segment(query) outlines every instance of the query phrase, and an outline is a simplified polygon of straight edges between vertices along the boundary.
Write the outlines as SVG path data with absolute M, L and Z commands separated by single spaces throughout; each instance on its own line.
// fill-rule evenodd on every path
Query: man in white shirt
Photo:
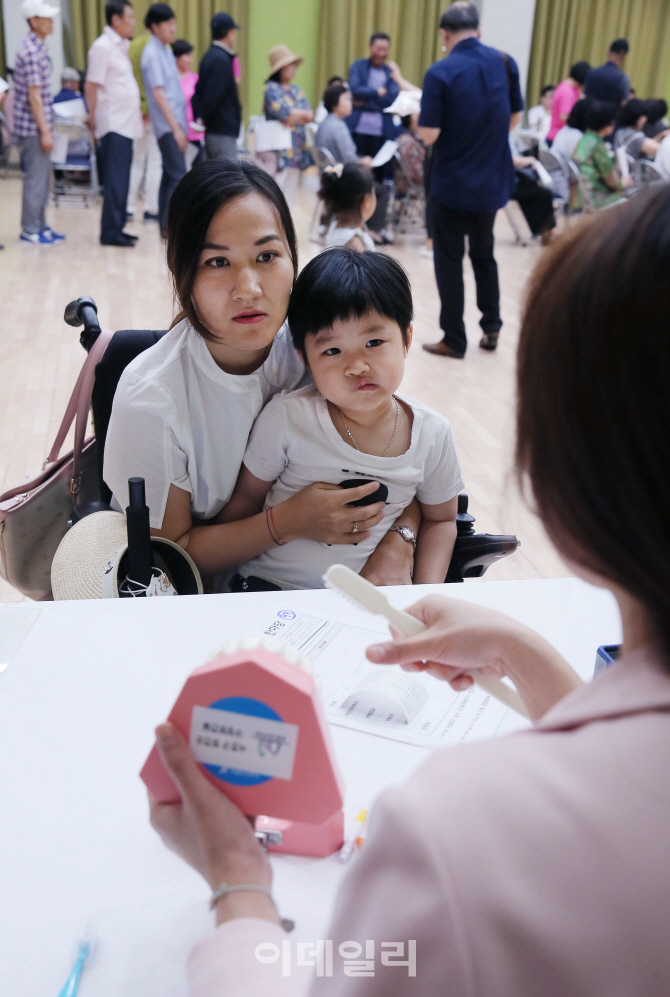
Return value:
M 88 54 L 88 65 L 85 93 L 92 128 L 99 143 L 99 155 L 104 192 L 100 244 L 133 247 L 137 238 L 124 232 L 133 147 L 133 140 L 142 137 L 142 121 L 140 107 L 140 94 L 128 53 L 129 42 L 135 27 L 135 16 L 131 3 L 126 0 L 108 0 L 105 6 L 106 26 L 102 34 L 93 44 Z

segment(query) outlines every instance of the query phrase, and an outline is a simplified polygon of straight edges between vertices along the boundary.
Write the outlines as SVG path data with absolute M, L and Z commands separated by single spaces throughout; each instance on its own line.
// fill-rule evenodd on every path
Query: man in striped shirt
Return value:
M 44 0 L 24 0 L 21 10 L 31 30 L 16 53 L 14 75 L 14 129 L 22 153 L 23 179 L 22 224 L 21 240 L 35 244 L 51 244 L 65 237 L 52 231 L 46 224 L 45 212 L 48 199 L 51 169 L 50 154 L 53 149 L 53 101 L 50 84 L 51 69 L 45 39 L 53 30 L 53 17 L 59 13 L 59 8 L 52 6 Z

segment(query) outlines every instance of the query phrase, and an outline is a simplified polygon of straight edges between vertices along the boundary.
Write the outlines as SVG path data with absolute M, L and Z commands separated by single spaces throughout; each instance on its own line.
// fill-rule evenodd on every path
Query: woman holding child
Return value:
M 177 322 L 161 341 L 135 359 L 123 373 L 116 392 L 105 449 L 104 475 L 118 509 L 127 506 L 127 478 L 137 475 L 145 477 L 153 533 L 186 543 L 204 575 L 219 575 L 277 546 L 263 510 L 235 523 L 213 523 L 233 493 L 253 423 L 265 404 L 276 394 L 297 387 L 306 371 L 284 324 L 297 268 L 297 244 L 290 212 L 274 180 L 253 164 L 217 161 L 200 164 L 184 178 L 172 196 L 168 214 L 168 262 L 181 312 Z M 273 507 L 275 535 L 283 541 L 306 539 L 324 544 L 343 545 L 363 542 L 382 518 L 383 502 L 352 509 L 347 503 L 364 499 L 378 489 L 374 481 L 346 492 L 334 484 L 317 481 Z M 376 584 L 410 583 L 414 548 L 396 531 L 388 530 L 362 572 Z M 418 533 L 419 517 L 416 503 L 399 517 L 398 524 Z

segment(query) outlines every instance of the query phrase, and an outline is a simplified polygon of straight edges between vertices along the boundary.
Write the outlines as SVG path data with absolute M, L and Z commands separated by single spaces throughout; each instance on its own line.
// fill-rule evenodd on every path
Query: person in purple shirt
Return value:
M 387 139 L 394 139 L 399 130 L 393 123 L 393 115 L 383 113 L 385 108 L 391 105 L 398 95 L 400 89 L 387 62 L 390 51 L 390 37 L 382 31 L 371 35 L 369 46 L 369 58 L 356 60 L 349 69 L 349 83 L 353 100 L 353 111 L 346 123 L 353 135 L 359 157 L 374 157 Z M 381 181 L 384 175 L 377 175 L 376 179 Z

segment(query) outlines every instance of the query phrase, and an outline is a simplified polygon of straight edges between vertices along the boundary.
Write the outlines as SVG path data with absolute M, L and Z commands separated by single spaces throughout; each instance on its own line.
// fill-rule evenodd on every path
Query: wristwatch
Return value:
M 413 550 L 416 553 L 416 538 L 414 532 L 410 527 L 401 525 L 393 525 L 388 532 L 398 532 L 405 541 L 412 544 Z

